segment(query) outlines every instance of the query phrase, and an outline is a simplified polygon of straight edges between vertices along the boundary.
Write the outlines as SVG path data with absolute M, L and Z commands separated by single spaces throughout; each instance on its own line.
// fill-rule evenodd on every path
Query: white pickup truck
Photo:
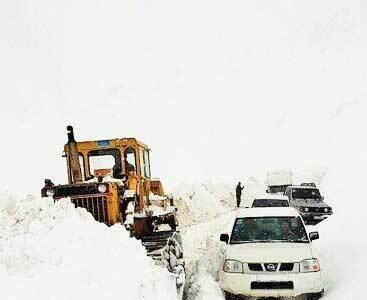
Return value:
M 301 217 L 295 209 L 287 207 L 277 208 L 254 208 L 241 210 L 233 222 L 230 233 L 221 234 L 220 240 L 225 243 L 222 262 L 223 266 L 220 272 L 220 283 L 227 300 L 240 296 L 267 297 L 292 297 L 300 295 L 305 295 L 307 299 L 318 299 L 324 294 L 324 282 L 318 257 L 312 245 L 312 241 L 319 238 L 318 232 L 312 232 L 308 235 Z

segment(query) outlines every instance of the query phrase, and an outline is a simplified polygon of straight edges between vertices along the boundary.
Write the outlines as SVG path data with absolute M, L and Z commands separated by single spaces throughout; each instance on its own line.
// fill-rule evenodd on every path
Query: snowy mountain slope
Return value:
M 271 2 L 262 0 L 238 1 L 201 0 L 177 1 L 158 0 L 153 3 L 145 0 L 136 2 L 115 0 L 106 2 L 81 0 L 52 3 L 46 0 L 34 1 L 21 0 L 0 2 L 0 79 L 3 83 L 0 93 L 2 108 L 0 112 L 1 140 L 10 146 L 2 149 L 0 164 L 7 171 L 1 175 L 4 186 L 12 192 L 18 188 L 13 179 L 20 174 L 17 165 L 26 144 L 31 152 L 22 163 L 22 174 L 27 177 L 23 190 L 37 194 L 44 177 L 52 177 L 55 182 L 65 182 L 66 174 L 61 152 L 65 139 L 65 126 L 71 122 L 75 126 L 77 139 L 102 139 L 110 137 L 135 136 L 146 142 L 153 150 L 153 174 L 173 183 L 189 178 L 197 182 L 214 175 L 229 180 L 251 176 L 261 177 L 269 169 L 326 167 L 331 152 L 329 132 L 335 125 L 334 121 L 348 106 L 365 98 L 366 92 L 365 52 L 366 44 L 361 21 L 365 13 L 357 0 L 293 1 Z M 302 136 L 306 143 L 286 139 L 287 135 Z M 101 119 L 107 122 L 95 122 Z

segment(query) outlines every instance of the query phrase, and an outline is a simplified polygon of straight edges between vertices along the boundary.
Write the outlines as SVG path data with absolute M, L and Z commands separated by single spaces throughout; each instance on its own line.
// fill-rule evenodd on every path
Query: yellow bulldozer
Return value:
M 146 249 L 149 256 L 167 267 L 169 271 L 175 274 L 177 281 L 177 286 L 181 294 L 185 278 L 184 263 L 181 238 L 177 226 L 176 208 L 173 197 L 165 195 L 161 180 L 151 178 L 150 159 L 150 148 L 134 138 L 126 138 L 79 142 L 75 140 L 73 127 L 68 125 L 67 130 L 68 141 L 65 145 L 63 155 L 66 159 L 67 165 L 68 184 L 56 185 L 49 179 L 45 179 L 45 185 L 41 191 L 42 197 L 52 197 L 56 201 L 71 201 L 75 206 L 86 209 L 98 221 L 110 226 L 120 222 L 130 231 L 132 236 L 141 240 Z

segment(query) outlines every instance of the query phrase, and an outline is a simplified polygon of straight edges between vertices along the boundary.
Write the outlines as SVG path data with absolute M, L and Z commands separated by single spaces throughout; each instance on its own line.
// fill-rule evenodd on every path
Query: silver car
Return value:
M 301 186 L 290 186 L 285 189 L 284 195 L 288 197 L 291 206 L 297 209 L 301 215 L 306 225 L 315 225 L 325 219 L 333 213 L 332 208 L 328 204 L 324 202 L 324 197 L 320 193 L 319 189 L 313 186 L 299 185 Z

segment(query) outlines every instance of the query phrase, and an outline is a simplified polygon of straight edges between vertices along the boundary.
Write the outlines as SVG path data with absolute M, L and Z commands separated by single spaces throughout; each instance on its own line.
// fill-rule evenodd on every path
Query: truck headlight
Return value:
M 308 212 L 309 210 L 308 206 L 307 208 L 306 206 L 304 209 L 305 212 Z
M 326 213 L 330 211 L 329 210 L 326 206 L 324 209 L 325 214 Z
M 105 193 L 107 190 L 107 186 L 104 184 L 100 184 L 99 186 L 98 184 L 97 190 L 98 188 L 98 192 L 103 193 Z
M 50 189 L 52 188 L 46 190 L 46 194 L 48 197 L 52 197 L 55 193 L 54 189 Z
M 313 259 L 307 259 L 300 262 L 300 272 L 303 273 L 312 272 L 316 272 L 320 271 L 320 266 L 318 260 L 315 258 L 311 258 Z
M 229 273 L 243 273 L 243 263 L 239 261 L 235 260 L 225 260 L 223 267 L 223 271 Z

